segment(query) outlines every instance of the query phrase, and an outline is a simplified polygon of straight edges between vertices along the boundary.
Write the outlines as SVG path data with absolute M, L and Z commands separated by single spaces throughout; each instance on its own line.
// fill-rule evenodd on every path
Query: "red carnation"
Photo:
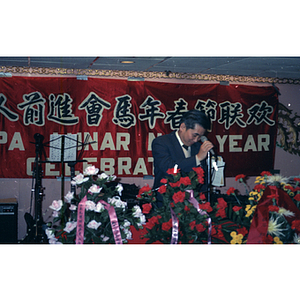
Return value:
M 300 201 L 300 194 L 296 194 L 294 198 L 296 201 Z
M 254 189 L 258 191 L 259 193 L 261 190 L 265 190 L 266 187 L 265 186 L 261 184 L 258 184 L 254 186 Z
M 213 211 L 213 210 L 209 202 L 207 202 L 203 204 L 199 204 L 199 208 L 202 210 L 204 210 L 208 212 L 208 213 L 212 211 Z
M 298 233 L 300 230 L 300 220 L 295 220 L 291 222 L 293 223 L 292 224 L 291 228 L 297 231 Z
M 172 227 L 172 219 L 171 219 L 167 222 L 162 223 L 162 230 L 167 231 L 171 229 Z
M 266 175 L 267 176 L 272 176 L 272 174 L 271 173 L 267 171 L 263 171 L 260 175 L 262 176 Z
M 293 180 L 300 183 L 300 178 L 296 178 L 296 176 Z
M 265 236 L 267 237 L 263 237 L 263 243 L 266 244 L 273 244 L 273 237 L 269 235 Z
M 269 205 L 271 206 L 268 206 L 268 210 L 271 212 L 278 212 L 279 211 L 279 207 L 273 205 Z
M 242 234 L 244 237 L 248 232 L 248 230 L 244 227 L 240 228 L 238 228 L 237 231 L 238 234 Z
M 185 192 L 179 191 L 178 192 L 173 194 L 172 199 L 173 199 L 175 203 L 182 202 L 184 201 L 185 197 Z
M 228 206 L 226 201 L 222 198 L 219 198 L 217 199 L 218 203 L 217 208 L 226 208 Z
M 241 209 L 243 208 L 239 206 L 235 206 L 231 209 L 235 212 L 236 212 L 240 210 Z
M 148 214 L 151 210 L 152 206 L 151 203 L 146 203 L 148 204 L 144 204 L 142 205 L 143 211 L 142 211 L 144 214 Z
M 233 187 L 231 187 L 227 190 L 226 194 L 229 196 L 232 194 L 234 194 L 235 190 Z
M 235 177 L 235 181 L 243 181 L 243 179 L 247 176 L 243 174 L 240 174 Z
M 219 209 L 217 213 L 216 212 L 216 217 L 219 216 L 222 218 L 226 218 L 227 217 L 226 214 L 225 209 Z
M 199 195 L 200 200 L 206 200 L 206 197 L 204 193 L 200 193 L 200 197 Z

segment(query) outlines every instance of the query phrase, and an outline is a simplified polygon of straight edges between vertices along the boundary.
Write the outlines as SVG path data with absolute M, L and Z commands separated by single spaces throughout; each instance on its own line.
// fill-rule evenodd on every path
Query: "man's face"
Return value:
M 203 135 L 204 135 L 206 131 L 203 127 L 198 124 L 196 124 L 194 129 L 186 129 L 186 127 L 184 123 L 183 122 L 180 126 L 179 131 L 178 133 L 182 141 L 186 146 L 190 146 L 196 142 L 198 142 Z

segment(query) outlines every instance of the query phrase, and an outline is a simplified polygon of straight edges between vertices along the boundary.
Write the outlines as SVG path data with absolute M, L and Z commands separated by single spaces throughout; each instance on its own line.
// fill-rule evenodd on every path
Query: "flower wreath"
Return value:
M 126 202 L 121 200 L 123 186 L 116 181 L 116 176 L 110 176 L 104 173 L 98 174 L 99 169 L 92 166 L 85 168 L 84 173 L 80 173 L 71 181 L 71 185 L 81 188 L 80 194 L 76 195 L 72 192 L 67 193 L 64 200 L 54 200 L 50 207 L 53 211 L 53 221 L 49 223 L 46 232 L 50 244 L 65 243 L 74 243 L 78 240 L 79 230 L 78 217 L 82 218 L 83 224 L 81 231 L 83 235 L 82 243 L 89 243 L 112 244 L 116 243 L 116 235 L 114 230 L 118 231 L 120 243 L 125 243 L 132 238 L 132 234 L 130 226 L 134 226 L 137 230 L 143 228 L 143 224 L 146 224 L 146 219 L 139 206 L 135 205 L 132 209 L 128 209 Z M 111 211 L 115 216 L 117 220 L 112 221 Z M 83 213 L 81 216 L 80 212 L 80 208 Z

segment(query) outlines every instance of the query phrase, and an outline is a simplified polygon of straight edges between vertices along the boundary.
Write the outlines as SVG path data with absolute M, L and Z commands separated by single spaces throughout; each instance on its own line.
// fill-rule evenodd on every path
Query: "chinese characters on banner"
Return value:
M 168 133 L 178 128 L 180 118 L 185 111 L 192 109 L 204 110 L 211 119 L 212 125 L 207 137 L 215 144 L 215 152 L 222 157 L 226 164 L 225 176 L 235 176 L 240 173 L 248 175 L 258 175 L 261 171 L 273 169 L 277 129 L 278 95 L 273 87 L 262 87 L 238 85 L 200 84 L 183 84 L 91 78 L 87 80 L 78 80 L 74 78 L 25 77 L 13 77 L 11 78 L 0 78 L 0 143 L 1 159 L 0 178 L 26 178 L 32 176 L 32 169 L 36 154 L 34 135 L 38 133 L 44 136 L 44 146 L 46 157 L 49 157 L 49 142 L 51 134 L 77 134 L 79 143 L 88 141 L 80 158 L 97 167 L 108 174 L 113 174 L 119 177 L 140 177 L 153 174 L 153 161 L 151 149 L 151 141 L 159 135 Z M 60 163 L 45 163 L 43 177 L 60 176 Z M 84 166 L 82 162 L 76 164 L 76 170 L 82 170 Z M 65 176 L 70 175 L 67 167 Z

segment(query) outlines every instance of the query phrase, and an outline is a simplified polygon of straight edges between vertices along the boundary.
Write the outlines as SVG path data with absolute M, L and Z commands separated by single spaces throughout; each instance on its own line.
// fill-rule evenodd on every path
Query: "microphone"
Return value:
M 214 158 L 212 164 L 215 170 L 218 171 L 217 162 L 216 164 L 216 159 L 217 155 L 216 157 L 214 150 L 212 149 L 208 151 L 210 152 L 212 157 Z M 207 137 L 205 136 L 201 136 L 200 140 L 202 143 L 206 141 L 208 141 Z
M 203 144 L 205 141 L 208 141 L 207 137 L 205 136 L 201 136 L 200 140 Z M 208 151 L 212 154 L 211 155 L 216 157 L 215 153 L 213 149 L 212 149 Z

